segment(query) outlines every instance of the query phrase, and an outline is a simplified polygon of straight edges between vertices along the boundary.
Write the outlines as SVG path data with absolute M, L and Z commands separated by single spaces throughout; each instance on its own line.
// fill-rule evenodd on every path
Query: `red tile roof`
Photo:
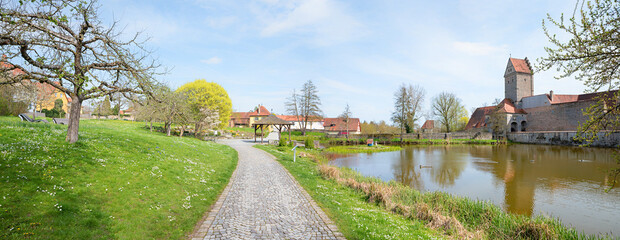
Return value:
M 5 62 L 0 62 L 0 68 L 13 68 L 13 65 Z M 17 75 L 25 73 L 20 69 L 16 68 L 11 70 L 13 75 L 15 75 L 13 76 Z
M 71 103 L 72 101 L 71 97 L 65 93 L 57 89 L 53 86 L 49 84 L 45 83 L 37 82 L 31 82 L 39 89 L 39 93 L 42 94 L 49 94 L 49 95 L 59 92 L 57 93 L 61 93 L 66 99 L 68 103 Z M 58 84 L 60 83 L 56 81 L 54 83 Z
M 249 117 L 250 112 L 234 112 L 231 114 L 230 121 L 231 121 L 235 124 L 242 124 L 249 125 L 250 120 Z
M 615 91 L 610 91 L 591 93 L 587 94 L 575 95 L 566 95 L 554 94 L 552 100 L 550 95 L 546 94 L 547 96 L 550 100 L 551 104 L 557 104 L 574 102 L 594 100 L 600 100 L 601 98 L 605 98 L 609 99 L 615 97 L 613 96 L 617 96 L 618 90 L 613 90 Z
M 272 114 L 264 107 L 265 106 L 260 105 L 259 106 L 255 111 L 251 112 L 249 116 L 268 116 Z
M 231 117 L 232 118 L 249 118 L 249 114 L 251 113 L 248 112 L 232 112 Z
M 420 128 L 423 129 L 434 129 L 434 120 L 426 120 L 422 127 Z
M 532 74 L 532 71 L 527 61 L 525 60 L 528 58 L 524 59 L 510 58 L 510 60 L 515 69 L 516 72 Z
M 510 99 L 506 98 L 499 104 L 498 103 L 498 108 L 499 108 L 498 112 L 505 113 L 509 113 L 526 114 L 526 113 L 523 109 L 519 109 L 515 107 Z
M 290 122 L 303 120 L 303 117 L 301 116 L 289 115 L 277 115 L 277 117 L 286 121 L 288 121 Z M 308 119 L 308 121 L 313 122 L 319 122 L 323 121 L 323 118 L 320 116 L 309 116 Z
M 332 131 L 346 132 L 348 128 L 349 132 L 355 132 L 359 130 L 360 124 L 359 118 L 349 118 L 349 122 L 347 127 L 347 125 L 344 118 L 324 118 L 324 122 L 323 127 L 324 125 L 325 130 Z
M 465 128 L 467 130 L 474 128 L 478 128 L 485 127 L 486 125 L 485 116 L 491 114 L 496 108 L 496 106 L 489 106 L 485 107 L 480 107 L 475 110 L 472 114 Z

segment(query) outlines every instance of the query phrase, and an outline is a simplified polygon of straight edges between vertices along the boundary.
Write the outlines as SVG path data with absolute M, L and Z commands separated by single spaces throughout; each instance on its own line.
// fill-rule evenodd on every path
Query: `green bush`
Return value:
M 313 139 L 309 138 L 306 138 L 305 141 L 305 148 L 309 149 L 313 149 L 314 147 L 314 143 Z
M 45 117 L 54 118 L 61 118 L 65 117 L 66 114 L 63 109 L 59 110 L 55 108 L 50 110 L 47 109 L 43 109 L 41 112 L 45 114 Z

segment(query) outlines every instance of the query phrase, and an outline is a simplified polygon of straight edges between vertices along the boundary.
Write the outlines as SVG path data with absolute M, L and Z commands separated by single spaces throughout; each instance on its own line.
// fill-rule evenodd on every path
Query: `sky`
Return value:
M 187 0 L 171 1 L 149 0 L 101 0 L 100 17 L 108 22 L 117 21 L 126 34 L 141 32 L 150 39 L 144 45 L 152 50 L 152 54 L 168 71 L 157 79 L 175 88 L 199 78 L 218 83 L 226 89 L 232 101 L 234 111 L 249 111 L 259 104 L 278 114 L 286 114 L 285 102 L 293 90 L 299 90 L 305 81 L 312 80 L 318 89 L 324 117 L 337 117 L 348 103 L 354 116 L 364 121 L 389 121 L 394 105 L 393 95 L 401 84 L 419 85 L 427 91 L 422 111 L 428 118 L 433 97 L 444 91 L 453 93 L 461 100 L 468 110 L 492 103 L 495 98 L 503 98 L 504 90 L 503 74 L 509 57 L 529 59 L 534 65 L 539 58 L 546 56 L 544 48 L 551 46 L 542 29 L 542 21 L 548 14 L 557 19 L 562 13 L 572 14 L 576 2 L 563 0 L 488 0 L 409 1 L 272 0 L 239 1 L 235 0 Z M 585 92 L 583 83 L 570 78 L 559 80 L 554 78 L 558 73 L 554 70 L 534 73 L 534 94 L 542 94 L 552 90 L 558 94 L 576 94 Z M 550 29 L 562 36 L 558 29 Z

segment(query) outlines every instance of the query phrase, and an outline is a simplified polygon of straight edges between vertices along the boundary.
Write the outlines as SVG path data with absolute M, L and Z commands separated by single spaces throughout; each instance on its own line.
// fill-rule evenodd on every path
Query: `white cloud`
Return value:
M 205 60 L 201 60 L 202 63 L 211 64 L 218 64 L 222 62 L 222 59 L 216 56 L 210 58 Z
M 168 44 L 172 41 L 177 39 L 183 30 L 178 23 L 172 18 L 159 13 L 158 11 L 149 7 L 138 8 L 133 6 L 131 7 L 127 7 L 121 16 L 123 22 L 129 23 L 123 31 L 128 37 L 133 37 L 133 34 L 137 32 L 141 32 L 150 38 L 150 42 L 158 44 L 164 43 Z
M 283 6 L 285 14 L 275 11 L 264 13 L 265 17 L 265 25 L 260 34 L 265 37 L 271 37 L 286 33 L 305 34 L 309 34 L 315 44 L 322 45 L 329 45 L 346 41 L 361 35 L 362 33 L 362 24 L 345 12 L 344 7 L 333 1 L 329 0 L 306 0 L 294 6 Z

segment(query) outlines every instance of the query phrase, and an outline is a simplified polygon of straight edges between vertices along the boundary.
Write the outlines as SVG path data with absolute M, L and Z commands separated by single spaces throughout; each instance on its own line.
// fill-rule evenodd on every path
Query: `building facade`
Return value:
M 361 134 L 361 126 L 359 118 L 349 118 L 347 123 L 346 118 L 324 118 L 324 130 L 327 134 L 334 135 L 341 134 L 339 135 L 350 134 Z
M 287 115 L 277 115 L 277 117 L 293 124 L 291 127 L 292 130 L 298 130 L 302 129 L 303 116 Z M 323 117 L 319 116 L 310 116 L 309 115 L 307 124 L 306 129 L 311 130 L 323 130 L 324 128 L 324 121 Z
M 229 121 L 229 127 L 250 127 L 253 123 L 258 121 L 272 114 L 262 105 L 258 105 L 253 111 L 247 112 L 233 112 Z
M 610 91 L 585 94 L 554 94 L 553 90 L 548 93 L 533 95 L 533 71 L 527 58 L 523 59 L 509 58 L 504 76 L 505 90 L 505 98 L 497 106 L 487 106 L 478 108 L 473 112 L 465 130 L 481 131 L 510 132 L 543 131 L 576 131 L 580 123 L 587 121 L 588 117 L 583 114 L 584 110 L 603 99 L 606 101 L 618 98 L 618 91 Z

